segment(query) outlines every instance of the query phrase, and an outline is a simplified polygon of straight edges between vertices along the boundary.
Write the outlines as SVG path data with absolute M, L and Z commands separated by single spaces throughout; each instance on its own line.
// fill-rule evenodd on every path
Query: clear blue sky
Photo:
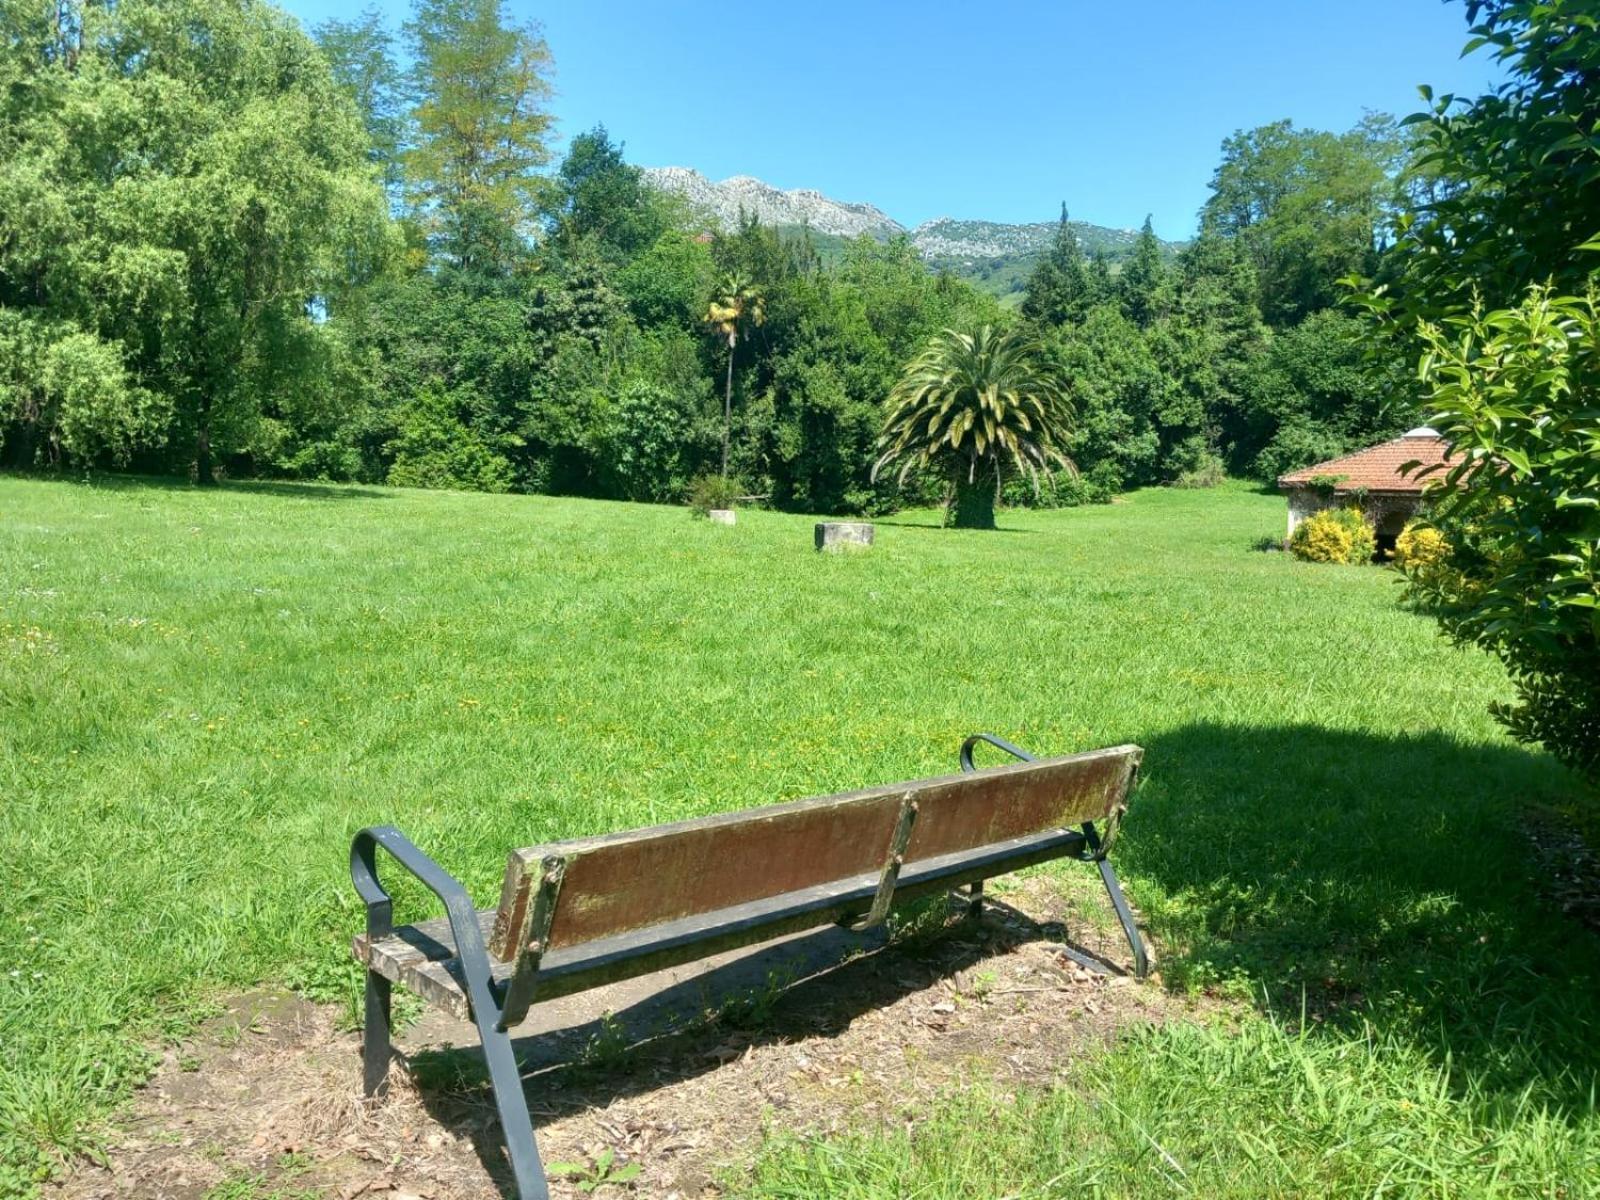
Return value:
M 1152 212 L 1158 234 L 1174 239 L 1191 234 L 1225 135 L 1284 117 L 1302 126 L 1346 130 L 1368 109 L 1404 114 L 1420 108 L 1416 85 L 1474 95 L 1499 77 L 1487 56 L 1458 57 L 1467 36 L 1463 6 L 1438 0 L 1156 0 L 1092 3 L 1087 0 L 948 0 L 716 5 L 640 0 L 507 0 L 514 17 L 542 22 L 556 67 L 554 110 L 561 139 L 603 122 L 639 165 L 688 165 L 715 179 L 749 173 L 781 187 L 814 187 L 837 199 L 873 203 L 908 226 L 939 215 L 1007 221 L 1051 220 L 1064 199 L 1076 218 L 1130 228 Z M 331 0 L 288 0 L 287 7 L 309 23 L 357 8 Z M 398 28 L 407 0 L 378 0 Z

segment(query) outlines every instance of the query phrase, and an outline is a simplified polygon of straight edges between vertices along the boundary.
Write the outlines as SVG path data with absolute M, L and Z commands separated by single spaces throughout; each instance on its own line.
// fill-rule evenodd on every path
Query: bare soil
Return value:
M 590 1173 L 609 1151 L 612 1172 L 637 1163 L 637 1177 L 599 1194 L 693 1198 L 721 1195 L 720 1181 L 773 1130 L 821 1132 L 885 1122 L 915 1125 L 939 1094 L 978 1080 L 1003 1089 L 1049 1083 L 1127 1026 L 1192 1014 L 1194 1005 L 1124 973 L 1128 952 L 1119 931 L 1091 901 L 1066 899 L 1049 876 L 1014 884 L 978 921 L 876 942 L 828 930 L 542 1006 L 518 1046 L 545 1165 L 568 1162 Z M 53 1200 L 137 1197 L 159 1200 L 476 1199 L 511 1195 L 500 1131 L 471 1026 L 429 1014 L 405 1029 L 388 1099 L 373 1105 L 361 1099 L 359 1033 L 341 1026 L 339 1011 L 284 992 L 264 991 L 236 998 L 225 1013 L 166 1051 L 161 1067 L 110 1133 L 104 1164 L 83 1163 L 50 1190 Z M 580 1176 L 552 1180 L 555 1196 L 579 1196 Z

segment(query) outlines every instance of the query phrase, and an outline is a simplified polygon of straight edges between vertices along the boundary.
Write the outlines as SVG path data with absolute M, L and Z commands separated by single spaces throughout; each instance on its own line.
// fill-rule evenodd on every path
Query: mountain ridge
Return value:
M 1012 223 L 941 216 L 909 228 L 871 204 L 836 200 L 812 188 L 782 189 L 749 175 L 736 175 L 717 183 L 690 167 L 642 167 L 644 181 L 659 190 L 682 196 L 695 211 L 725 231 L 734 227 L 742 211 L 766 224 L 782 228 L 805 227 L 828 238 L 852 239 L 863 234 L 884 241 L 904 235 L 932 267 L 953 272 L 1000 296 L 1021 291 L 1030 268 L 1053 243 L 1058 221 Z M 1131 252 L 1139 232 L 1068 220 L 1087 253 L 1103 253 L 1115 265 Z M 1175 254 L 1184 243 L 1162 241 L 1163 253 Z

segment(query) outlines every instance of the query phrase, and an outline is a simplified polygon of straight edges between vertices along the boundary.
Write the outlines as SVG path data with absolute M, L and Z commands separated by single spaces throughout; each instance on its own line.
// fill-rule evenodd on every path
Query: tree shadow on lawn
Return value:
M 874 518 L 872 523 L 882 526 L 891 527 L 990 534 L 1033 535 L 1040 534 L 1039 530 L 1015 527 L 998 526 L 992 529 L 980 530 L 963 530 L 956 527 L 930 521 L 925 522 Z
M 393 490 L 362 485 L 272 480 L 228 480 L 208 488 L 202 488 L 186 478 L 154 476 L 95 475 L 85 479 L 75 479 L 64 476 L 34 475 L 28 477 L 55 482 L 70 483 L 93 490 L 130 493 L 143 491 L 188 492 L 203 495 L 224 495 L 242 493 L 291 498 L 326 500 L 385 500 L 393 498 Z
M 1145 780 L 1117 854 L 1152 931 L 1166 950 L 1161 966 L 1168 985 L 1248 989 L 1288 1022 L 1361 1029 L 1412 1043 L 1451 1065 L 1453 1081 L 1510 1097 L 1526 1088 L 1555 1111 L 1589 1111 L 1600 1066 L 1600 941 L 1540 892 L 1542 869 L 1527 821 L 1582 801 L 1582 785 L 1547 758 L 1510 747 L 1468 744 L 1437 734 L 1386 737 L 1303 726 L 1268 728 L 1197 723 L 1146 740 Z
M 396 495 L 393 490 L 363 485 L 261 480 L 238 480 L 218 485 L 221 490 L 290 498 L 337 500 L 391 500 Z

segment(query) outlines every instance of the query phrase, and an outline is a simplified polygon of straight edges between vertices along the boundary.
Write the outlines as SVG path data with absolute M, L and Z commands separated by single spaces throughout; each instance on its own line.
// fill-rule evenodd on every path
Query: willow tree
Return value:
M 217 460 L 272 458 L 287 422 L 343 403 L 328 379 L 341 350 L 338 321 L 347 292 L 379 268 L 390 248 L 389 224 L 358 116 L 297 20 L 264 0 L 119 0 L 115 4 L 65 0 L 0 4 L 0 438 L 10 461 L 90 461 L 152 451 L 210 483 Z
M 762 325 L 765 319 L 765 297 L 758 287 L 742 275 L 735 273 L 726 276 L 720 281 L 707 312 L 707 322 L 718 335 L 725 338 L 728 346 L 728 358 L 725 389 L 725 405 L 721 452 L 721 474 L 725 479 L 728 474 L 734 364 L 741 325 Z
M 1053 467 L 1074 470 L 1066 451 L 1074 414 L 1064 383 L 1045 358 L 1039 344 L 1019 329 L 997 330 L 987 324 L 971 334 L 949 329 L 939 332 L 909 364 L 890 395 L 890 407 L 879 441 L 882 452 L 873 469 L 874 480 L 882 469 L 898 464 L 901 482 L 914 469 L 929 469 L 946 474 L 953 490 L 947 518 L 956 527 L 993 529 L 1000 487 L 1009 472 L 1030 478 L 1037 490 L 1039 473 Z

